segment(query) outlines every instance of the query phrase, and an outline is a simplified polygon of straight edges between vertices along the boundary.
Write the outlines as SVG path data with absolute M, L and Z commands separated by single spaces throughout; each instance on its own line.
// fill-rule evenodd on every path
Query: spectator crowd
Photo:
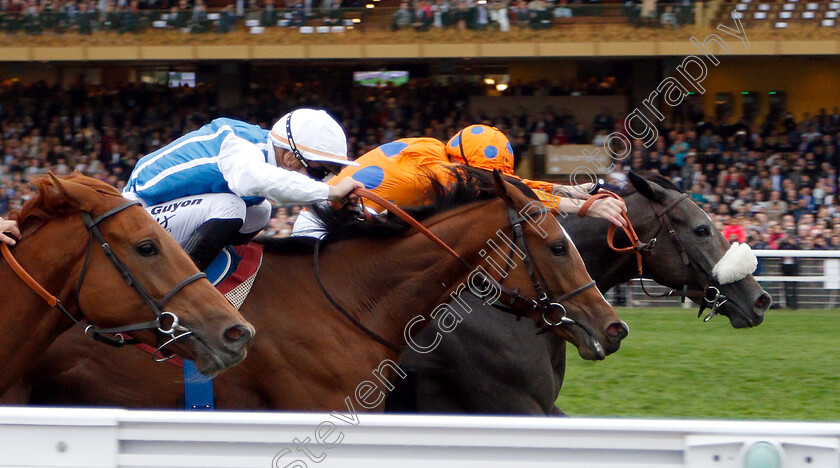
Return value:
M 607 133 L 623 126 L 623 120 L 603 109 L 592 122 L 578 122 L 567 110 L 499 109 L 493 116 L 469 113 L 469 96 L 484 94 L 486 87 L 473 83 L 436 84 L 413 82 L 408 86 L 381 88 L 327 86 L 316 82 L 253 92 L 233 109 L 216 106 L 217 89 L 207 86 L 172 88 L 160 85 L 78 86 L 63 89 L 39 83 L 27 86 L 7 81 L 0 86 L 0 217 L 35 195 L 27 180 L 51 170 L 62 175 L 77 170 L 121 188 L 139 158 L 221 115 L 237 118 L 269 128 L 278 115 L 297 107 L 324 107 L 337 117 L 347 132 L 350 157 L 355 158 L 386 142 L 405 137 L 426 136 L 446 141 L 462 127 L 480 121 L 497 127 L 509 136 L 518 160 L 543 153 L 546 144 L 602 144 Z M 709 214 L 728 240 L 746 242 L 759 249 L 840 249 L 840 217 L 837 169 L 840 165 L 840 110 L 795 116 L 784 112 L 769 119 L 760 127 L 741 121 L 733 124 L 692 119 L 660 129 L 659 138 L 649 148 L 636 140 L 625 165 L 608 177 L 615 186 L 626 182 L 628 170 L 657 171 L 688 193 Z M 513 94 L 557 94 L 603 90 L 604 81 L 573 84 L 517 84 L 508 89 Z M 288 235 L 299 208 L 279 207 L 268 229 L 271 235 Z
M 508 32 L 512 25 L 537 30 L 550 28 L 556 23 L 561 24 L 577 17 L 596 17 L 620 19 L 636 26 L 676 28 L 693 22 L 692 14 L 693 0 L 627 0 L 623 2 L 603 2 L 599 0 L 415 0 L 403 0 L 394 15 L 393 29 L 412 28 L 423 31 L 433 28 L 455 27 L 460 31 L 468 29 L 481 31 L 491 29 Z
M 175 29 L 185 32 L 201 33 L 211 31 L 222 33 L 230 32 L 237 21 L 250 20 L 264 27 L 281 25 L 290 26 L 301 26 L 316 21 L 320 24 L 331 25 L 343 24 L 341 7 L 359 9 L 361 0 L 346 0 L 343 5 L 341 0 L 284 0 L 275 4 L 275 0 L 224 0 L 211 7 L 203 0 L 0 0 L 0 31 L 8 33 L 25 32 L 29 34 L 77 32 L 83 34 L 92 34 L 98 31 L 137 32 L 150 27 Z
M 0 31 L 8 33 L 24 32 L 30 34 L 77 32 L 83 34 L 92 34 L 98 31 L 137 32 L 153 27 L 200 33 L 211 31 L 222 33 L 230 32 L 238 22 L 247 26 L 259 25 L 263 27 L 320 25 L 333 26 L 354 26 L 353 18 L 376 26 L 377 15 L 368 14 L 364 4 L 374 6 L 373 2 L 358 0 L 177 0 L 1 0 L 0 5 Z M 593 0 L 405 0 L 383 8 L 390 9 L 393 29 L 412 28 L 423 31 L 435 28 L 453 27 L 460 31 L 469 29 L 480 31 L 492 29 L 508 32 L 512 26 L 540 30 L 570 21 L 574 18 L 601 18 L 592 21 L 621 22 L 635 25 L 674 28 L 693 22 L 693 0 L 631 0 L 608 2 Z
M 667 129 L 648 149 L 639 141 L 635 141 L 626 169 L 655 171 L 667 177 L 684 190 L 710 215 L 727 240 L 745 242 L 758 249 L 840 249 L 840 210 L 838 206 L 838 168 L 840 163 L 840 112 L 836 106 L 830 114 L 824 108 L 815 115 L 805 113 L 799 121 L 790 113 L 784 113 L 759 128 L 742 121 L 734 124 L 716 124 L 704 122 Z M 619 173 L 612 175 L 619 181 L 626 177 L 624 167 Z

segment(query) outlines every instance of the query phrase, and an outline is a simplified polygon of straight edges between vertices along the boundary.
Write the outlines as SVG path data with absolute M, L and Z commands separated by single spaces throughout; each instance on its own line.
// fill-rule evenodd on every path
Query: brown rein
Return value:
M 39 284 L 19 263 L 12 254 L 7 244 L 0 244 L 0 251 L 14 273 L 31 289 L 43 299 L 46 303 L 52 307 L 55 307 L 60 304 L 60 301 Z
M 395 204 L 379 195 L 366 189 L 359 188 L 354 190 L 354 194 L 360 197 L 365 198 L 383 207 L 413 227 L 471 270 L 472 266 L 460 255 L 427 228 Z
M 625 211 L 621 215 L 626 224 L 622 228 L 624 232 L 630 240 L 632 245 L 625 247 L 616 247 L 614 244 L 614 237 L 618 227 L 614 224 L 610 224 L 607 235 L 607 244 L 613 251 L 621 253 L 635 251 L 637 262 L 638 273 L 640 277 L 643 272 L 642 261 L 643 263 L 642 251 L 648 247 L 648 244 L 643 243 L 639 238 Z M 618 200 L 624 200 L 619 195 L 602 189 L 602 192 L 592 196 L 585 201 L 578 212 L 578 216 L 583 218 L 591 206 L 594 202 L 602 199 L 611 198 Z

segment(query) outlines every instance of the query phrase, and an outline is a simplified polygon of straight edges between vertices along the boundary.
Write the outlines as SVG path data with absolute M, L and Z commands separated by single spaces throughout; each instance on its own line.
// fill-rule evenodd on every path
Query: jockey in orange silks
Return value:
M 432 138 L 406 138 L 382 145 L 356 159 L 359 165 L 351 171 L 342 171 L 326 183 L 333 185 L 348 177 L 363 183 L 365 188 L 393 202 L 399 206 L 417 206 L 426 203 L 427 189 L 431 179 L 445 180 L 451 176 L 446 168 L 450 164 L 442 141 Z M 302 210 L 294 224 L 293 235 L 298 236 L 320 237 L 325 234 L 316 217 L 309 210 Z M 365 200 L 365 206 L 371 211 L 380 212 L 385 209 L 374 202 Z
M 580 199 L 588 198 L 588 194 L 573 188 L 564 188 L 560 193 L 554 184 L 518 178 L 513 172 L 514 156 L 510 142 L 504 134 L 496 128 L 483 125 L 470 125 L 452 137 L 446 145 L 433 138 L 406 138 L 385 144 L 356 159 L 357 167 L 346 167 L 327 184 L 335 184 L 345 178 L 350 177 L 364 184 L 365 188 L 401 206 L 417 206 L 426 202 L 426 196 L 431 177 L 443 182 L 452 177 L 448 169 L 455 163 L 490 171 L 498 169 L 508 177 L 520 180 L 534 191 L 543 203 L 555 213 L 566 212 L 577 213 L 582 204 L 582 200 L 574 200 L 557 193 L 568 194 Z M 622 202 L 614 199 L 603 199 L 595 202 L 587 212 L 587 216 L 604 218 L 618 225 L 623 224 L 620 215 L 625 209 Z M 319 237 L 324 234 L 311 212 L 303 211 L 294 225 L 294 234 Z M 365 205 L 377 212 L 382 211 L 382 207 L 367 200 Z
M 329 180 L 327 184 L 335 184 L 348 176 L 364 184 L 365 188 L 393 202 L 399 206 L 417 206 L 426 203 L 426 195 L 430 177 L 440 181 L 448 180 L 451 176 L 446 167 L 451 165 L 442 142 L 434 138 L 406 138 L 382 145 L 357 159 L 359 166 L 349 171 L 342 170 L 338 175 Z M 385 208 L 366 200 L 364 204 L 378 212 L 382 212 Z
M 537 196 L 554 214 L 565 213 L 577 213 L 582 205 L 582 200 L 590 197 L 584 190 L 573 187 L 557 185 L 548 182 L 523 179 L 514 174 L 514 157 L 512 147 L 507 137 L 498 129 L 485 125 L 478 124 L 468 126 L 452 137 L 446 145 L 446 152 L 452 162 L 490 171 L 497 169 L 507 176 L 521 181 L 533 190 Z M 627 209 L 621 201 L 610 199 L 595 201 L 586 214 L 593 217 L 603 218 L 619 226 L 623 224 L 620 214 Z

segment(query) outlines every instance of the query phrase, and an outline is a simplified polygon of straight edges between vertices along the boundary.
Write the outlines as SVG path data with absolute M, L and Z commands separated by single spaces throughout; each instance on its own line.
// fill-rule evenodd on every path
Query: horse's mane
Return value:
M 684 192 L 669 179 L 657 173 L 649 171 L 634 171 L 635 174 L 648 181 L 653 182 L 668 190 L 674 190 L 680 193 Z M 633 185 L 629 181 L 619 193 L 619 195 L 624 196 L 636 193 L 638 192 Z
M 306 236 L 293 236 L 280 238 L 265 236 L 258 236 L 252 241 L 264 245 L 265 250 L 272 253 L 288 255 L 301 254 L 311 254 L 314 250 L 317 239 Z
M 493 199 L 497 196 L 490 172 L 465 166 L 446 167 L 451 177 L 450 181 L 445 182 L 429 173 L 423 174 L 430 182 L 427 192 L 428 203 L 417 207 L 401 208 L 418 221 L 423 221 L 435 215 L 475 202 Z M 373 224 L 356 219 L 354 215 L 343 210 L 337 211 L 324 204 L 309 207 L 321 222 L 323 230 L 327 232 L 324 242 L 337 242 L 342 240 L 362 237 L 373 238 L 393 237 L 408 230 L 409 225 L 389 212 L 387 216 L 377 216 Z M 311 248 L 311 244 L 273 238 L 262 238 L 257 241 L 262 243 L 268 251 L 290 253 L 294 251 L 305 251 Z M 536 198 L 532 191 L 525 185 L 513 179 L 505 179 L 515 185 L 527 195 Z
M 40 226 L 55 218 L 79 211 L 72 201 L 56 188 L 49 176 L 44 175 L 33 178 L 30 182 L 37 189 L 37 195 L 25 202 L 22 208 L 11 212 L 10 217 L 17 220 L 21 229 L 32 226 Z M 104 182 L 88 177 L 77 172 L 59 178 L 82 185 L 92 189 L 103 196 L 116 197 L 121 197 L 119 190 Z

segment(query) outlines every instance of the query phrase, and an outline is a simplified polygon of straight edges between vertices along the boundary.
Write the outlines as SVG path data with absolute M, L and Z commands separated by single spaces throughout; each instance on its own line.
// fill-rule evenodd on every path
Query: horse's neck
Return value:
M 574 241 L 586 265 L 590 275 L 596 282 L 599 289 L 605 292 L 617 285 L 622 284 L 638 276 L 637 258 L 634 252 L 615 252 L 607 245 L 607 233 L 609 224 L 603 220 L 592 218 L 579 218 L 575 216 L 568 216 L 562 219 L 562 223 Z M 650 205 L 644 197 L 634 193 L 625 199 L 628 211 L 628 215 L 637 233 L 643 242 L 647 241 L 656 229 L 652 227 Z M 618 228 L 616 244 L 622 247 L 627 245 L 627 239 Z
M 0 268 L 0 284 L 4 285 L 0 318 L 0 360 L 3 364 L 3 370 L 0 374 L 0 394 L 11 383 L 21 376 L 58 335 L 69 327 L 70 323 L 61 312 L 51 307 L 25 284 L 9 266 L 7 262 L 2 260 Z M 64 286 L 70 274 L 73 263 L 67 260 L 72 257 L 75 261 L 76 256 L 43 247 L 66 244 L 66 239 L 75 239 L 75 233 L 52 226 L 42 228 L 23 239 L 12 251 L 20 265 L 49 292 L 63 299 L 68 292 Z
M 408 323 L 420 316 L 424 320 L 410 329 L 413 334 L 429 323 L 430 316 L 436 308 L 451 301 L 450 293 L 461 290 L 469 272 L 465 266 L 421 234 L 415 232 L 412 236 L 387 239 L 360 239 L 336 245 L 333 254 L 323 256 L 321 272 L 331 285 L 347 284 L 351 276 L 353 287 L 335 288 L 334 293 L 340 304 L 352 304 L 348 309 L 356 312 L 357 316 L 367 318 L 364 322 L 382 333 L 385 338 L 397 343 L 405 342 L 404 331 Z M 501 213 L 497 224 L 492 221 L 493 215 L 484 217 L 478 222 L 479 216 L 466 213 L 478 208 L 468 206 L 458 210 L 468 215 L 450 214 L 441 222 L 432 226 L 431 230 L 457 252 L 471 262 L 479 260 L 478 251 L 501 227 Z
M 260 391 L 265 405 L 275 408 L 305 407 L 311 409 L 334 410 L 346 407 L 346 395 L 352 395 L 360 383 L 380 378 L 376 372 L 390 373 L 389 364 L 396 365 L 398 352 L 379 344 L 342 316 L 317 285 L 313 264 L 313 256 L 305 254 L 283 255 L 268 251 L 250 298 L 243 306 L 243 313 L 266 338 L 254 340 L 252 356 L 241 365 L 250 372 L 267 372 L 278 376 L 299 375 L 292 383 L 263 378 Z M 323 246 L 319 263 L 320 279 L 333 300 L 371 331 L 395 344 L 404 344 L 406 327 L 411 320 L 416 319 L 408 330 L 413 334 L 432 322 L 431 315 L 436 308 L 451 301 L 449 294 L 460 286 L 469 273 L 466 268 L 422 235 L 415 234 L 384 239 L 354 239 Z M 478 263 L 479 242 L 484 243 L 508 219 L 500 212 L 494 214 L 476 212 L 466 216 L 451 216 L 430 228 L 469 261 Z M 497 217 L 495 222 L 489 222 L 486 215 L 479 220 L 481 213 Z M 394 381 L 395 375 L 385 375 L 386 381 Z
M 20 292 L 12 293 L 7 289 L 2 300 L 4 304 L 0 313 L 0 360 L 3 364 L 0 374 L 0 394 L 27 372 L 29 368 L 67 326 L 68 322 L 58 310 L 54 310 L 25 286 L 8 268 L 4 267 L 0 273 L 0 283 L 7 285 L 17 285 L 13 288 Z

